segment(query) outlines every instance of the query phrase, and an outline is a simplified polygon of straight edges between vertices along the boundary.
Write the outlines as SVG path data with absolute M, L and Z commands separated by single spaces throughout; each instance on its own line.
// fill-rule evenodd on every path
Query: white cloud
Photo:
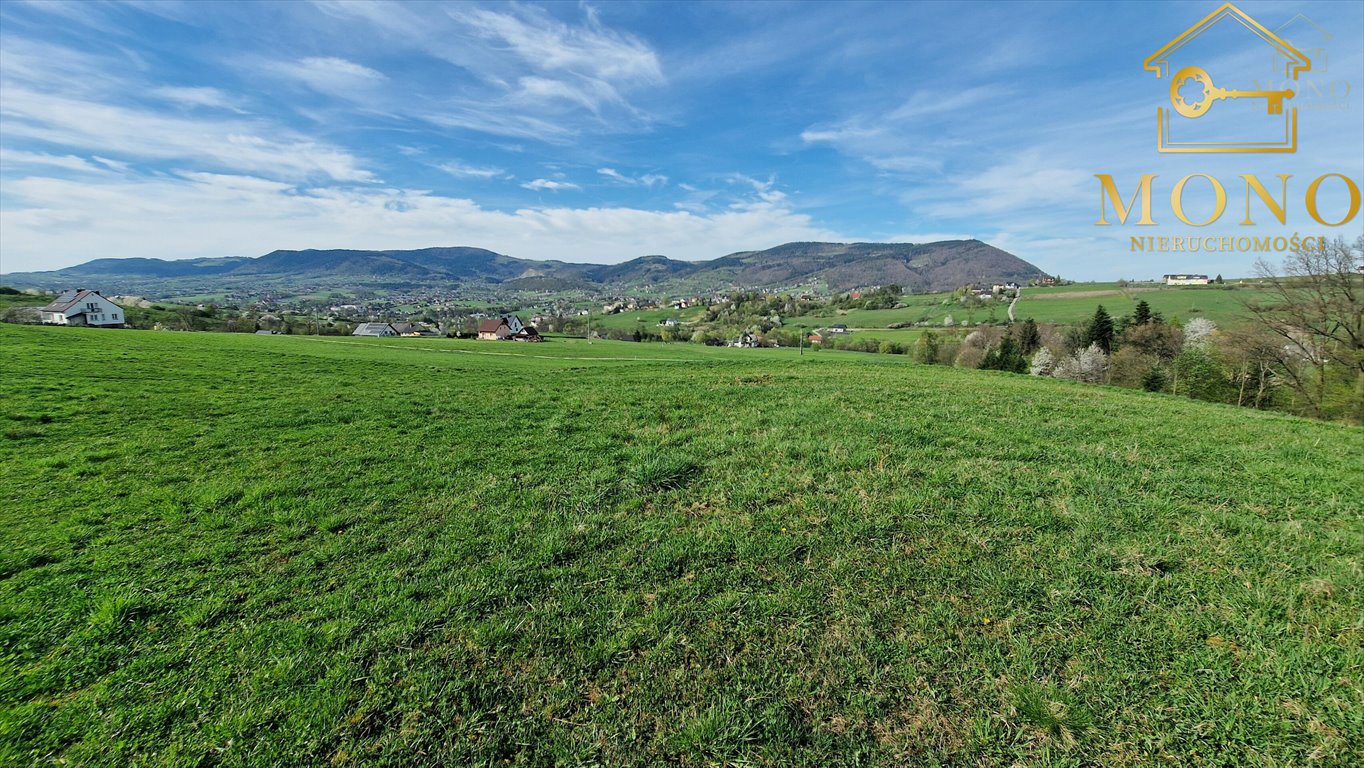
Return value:
M 8 137 L 30 139 L 91 151 L 149 159 L 202 161 L 226 170 L 267 173 L 291 180 L 323 176 L 340 181 L 373 181 L 373 174 L 359 167 L 357 159 L 343 150 L 295 134 L 275 125 L 238 119 L 220 120 L 174 116 L 93 101 L 40 93 L 13 86 L 5 92 L 5 132 Z
M 451 161 L 435 166 L 443 171 L 457 177 L 469 177 L 489 179 L 501 176 L 506 173 L 503 169 L 494 167 L 478 167 L 465 165 L 456 161 Z
M 383 85 L 388 79 L 385 75 L 371 68 L 337 57 L 310 57 L 291 62 L 277 62 L 270 66 L 276 71 L 288 77 L 299 81 L 316 91 L 326 94 L 356 100 L 361 99 L 366 91 Z
M 240 113 L 244 113 L 225 92 L 213 87 L 195 87 L 161 86 L 150 90 L 151 95 L 185 106 L 225 109 Z
M 570 190 L 580 190 L 579 186 L 570 182 L 565 182 L 543 179 L 535 179 L 535 180 L 521 184 L 522 187 L 531 190 L 547 190 L 551 191 Z
M 992 215 L 1006 212 L 1089 202 L 1094 198 L 1094 180 L 1092 172 L 1057 166 L 1055 159 L 1045 157 L 1040 151 L 1025 151 L 1015 157 L 972 174 L 966 174 L 933 191 L 932 196 L 916 209 L 925 215 L 959 218 L 985 214 Z
M 627 185 L 651 187 L 668 183 L 668 177 L 660 174 L 646 174 L 636 177 L 627 176 L 611 168 L 601 168 L 597 170 L 598 174 Z
M 6 234 L 5 269 L 11 271 L 58 268 L 99 256 L 148 256 L 166 258 L 262 254 L 277 248 L 411 248 L 451 243 L 451 233 L 459 233 L 459 242 L 517 256 L 612 263 L 650 252 L 686 259 L 711 258 L 738 250 L 759 249 L 794 240 L 844 240 L 838 234 L 814 225 L 807 216 L 775 204 L 703 214 L 686 211 L 654 211 L 629 208 L 525 208 L 513 211 L 489 210 L 472 201 L 413 190 L 372 187 L 302 188 L 260 177 L 185 172 L 174 176 L 72 180 L 32 177 L 5 183 L 13 206 L 0 212 L 0 225 Z
M 109 169 L 93 163 L 83 158 L 73 155 L 56 155 L 18 150 L 0 149 L 0 173 L 11 171 L 17 166 L 41 166 L 61 168 L 68 170 L 90 173 L 108 173 Z
M 632 95 L 665 82 L 659 60 L 652 48 L 640 38 L 606 27 L 590 7 L 584 8 L 580 22 L 561 22 L 543 9 L 519 5 L 496 10 L 461 5 L 319 2 L 315 5 L 327 14 L 349 21 L 360 19 L 390 44 L 455 65 L 437 84 L 406 83 L 402 101 L 391 98 L 381 89 L 373 89 L 365 104 L 375 110 L 423 120 L 433 124 L 563 144 L 582 132 L 615 131 L 650 123 L 651 118 L 631 102 Z
M 949 137 L 961 134 L 963 126 L 978 126 L 995 123 L 981 112 L 1000 94 L 992 85 L 954 91 L 921 89 L 894 109 L 881 113 L 858 114 L 836 123 L 809 127 L 801 133 L 801 140 L 807 145 L 826 144 L 842 153 L 861 160 L 882 171 L 911 174 L 937 174 L 943 169 L 943 157 L 952 154 L 944 150 L 960 141 Z M 943 128 L 950 122 L 950 130 Z

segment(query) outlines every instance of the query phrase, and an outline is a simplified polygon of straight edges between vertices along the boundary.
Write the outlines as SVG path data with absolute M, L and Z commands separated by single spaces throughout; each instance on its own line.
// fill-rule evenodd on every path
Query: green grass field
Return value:
M 1245 323 L 1247 314 L 1242 302 L 1262 298 L 1267 295 L 1251 281 L 1243 285 L 1166 287 L 1152 284 L 1136 284 L 1124 288 L 1115 283 L 1086 283 L 1044 288 L 1025 288 L 1015 311 L 1016 319 L 1071 325 L 1085 322 L 1101 303 L 1114 318 L 1131 314 L 1138 300 L 1145 300 L 1168 320 L 1188 321 L 1198 317 L 1208 318 L 1225 328 Z M 1008 322 L 1008 301 L 1001 301 L 968 310 L 951 298 L 951 294 L 914 294 L 901 297 L 902 308 L 873 310 L 857 309 L 784 318 L 787 325 L 815 329 L 834 324 L 845 324 L 868 337 L 898 341 L 917 337 L 918 332 L 896 333 L 902 329 L 888 329 L 889 325 L 923 323 L 939 327 L 949 315 L 958 323 Z M 594 325 L 603 328 L 657 330 L 657 323 L 667 317 L 676 317 L 685 323 L 699 320 L 702 313 L 699 309 L 675 310 L 662 309 L 622 313 L 594 318 Z
M 920 366 L 898 356 L 558 340 L 534 345 L 426 339 L 362 340 L 0 326 L 0 766 L 457 766 L 1360 765 L 1364 749 L 1364 430 L 1158 395 L 989 372 Z

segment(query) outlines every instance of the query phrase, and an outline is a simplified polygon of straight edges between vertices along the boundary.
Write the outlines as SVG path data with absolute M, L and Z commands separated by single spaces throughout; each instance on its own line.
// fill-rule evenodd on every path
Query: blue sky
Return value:
M 1301 150 L 1296 155 L 1172 156 L 1155 152 L 1155 110 L 1169 84 L 1141 68 L 1145 57 L 1215 8 L 1217 3 L 743 3 L 377 4 L 321 1 L 284 3 L 6 2 L 0 5 L 0 271 L 58 268 L 102 256 L 254 256 L 279 248 L 400 248 L 470 244 L 521 257 L 612 263 L 650 253 L 695 260 L 797 240 L 923 241 L 975 236 L 1065 276 L 1086 279 L 1148 277 L 1175 270 L 1249 274 L 1254 255 L 1132 254 L 1129 234 L 1243 235 L 1237 173 L 1292 174 L 1288 233 L 1357 236 L 1364 216 L 1334 229 L 1314 224 L 1302 209 L 1305 184 L 1324 172 L 1364 179 L 1364 2 L 1244 2 L 1239 6 L 1271 30 L 1296 19 L 1289 39 L 1326 52 L 1312 74 L 1321 96 L 1300 111 Z M 1157 232 L 1096 227 L 1099 172 L 1114 173 L 1130 191 L 1141 173 L 1157 173 Z M 1229 182 L 1229 213 L 1213 227 L 1181 229 L 1168 210 L 1169 183 L 1197 171 Z M 1206 66 L 1226 83 L 1242 58 L 1270 61 L 1231 39 L 1210 44 Z M 1343 192 L 1323 186 L 1323 209 L 1344 211 Z M 1219 102 L 1212 111 L 1230 117 L 1250 102 Z

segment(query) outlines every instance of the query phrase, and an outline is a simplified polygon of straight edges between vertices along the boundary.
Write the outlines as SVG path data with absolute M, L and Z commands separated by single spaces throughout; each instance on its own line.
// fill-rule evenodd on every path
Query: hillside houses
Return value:
M 119 327 L 125 325 L 126 317 L 123 308 L 93 290 L 76 289 L 64 291 L 53 302 L 39 309 L 41 322 L 45 324 L 105 327 Z

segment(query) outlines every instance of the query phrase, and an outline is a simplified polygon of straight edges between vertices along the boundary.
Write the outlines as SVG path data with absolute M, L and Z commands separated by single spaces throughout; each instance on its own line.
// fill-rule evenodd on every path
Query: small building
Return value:
M 42 324 L 106 327 L 117 327 L 125 324 L 126 318 L 123 308 L 94 291 L 85 289 L 66 290 L 52 302 L 39 310 Z
M 850 332 L 848 326 L 845 324 L 833 324 L 826 331 L 831 334 L 846 334 Z
M 477 329 L 477 338 L 480 340 L 501 340 L 510 338 L 513 335 L 505 319 L 501 318 L 487 319 L 480 322 Z
M 679 326 L 679 321 L 675 318 L 671 318 L 667 318 L 660 322 L 661 326 L 670 328 Z
M 500 317 L 481 321 L 478 327 L 478 340 L 503 340 L 515 337 L 527 328 L 516 315 L 505 315 Z
M 391 323 L 372 322 L 360 323 L 350 335 L 355 336 L 382 337 L 395 337 L 400 335 Z
M 544 340 L 533 325 L 528 325 L 523 327 L 520 331 L 511 337 L 513 341 L 534 342 L 541 342 Z
M 1206 285 L 1210 283 L 1210 279 L 1207 275 L 1193 274 L 1168 274 L 1163 276 L 1163 280 L 1166 285 Z

